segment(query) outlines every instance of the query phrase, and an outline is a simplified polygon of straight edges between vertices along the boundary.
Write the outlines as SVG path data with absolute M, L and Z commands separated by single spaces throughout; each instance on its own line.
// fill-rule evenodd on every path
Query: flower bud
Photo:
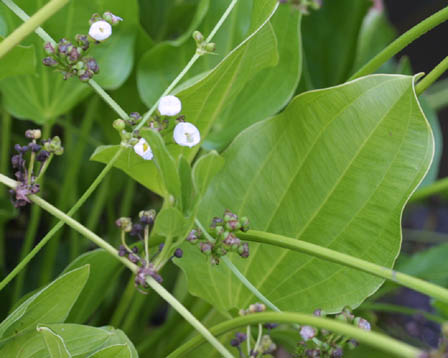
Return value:
M 212 42 L 209 43 L 208 43 L 204 46 L 204 50 L 207 52 L 211 53 L 215 52 L 216 48 L 216 44 Z
M 115 223 L 122 231 L 126 232 L 130 232 L 132 229 L 132 222 L 131 218 L 127 217 L 122 217 L 118 219 L 117 219 Z
M 248 218 L 246 217 L 242 217 L 240 220 L 241 227 L 240 230 L 244 232 L 247 232 L 250 228 L 250 223 Z
M 238 220 L 231 220 L 227 222 L 226 222 L 225 226 L 227 230 L 234 231 L 235 231 L 239 230 L 242 226 Z
M 251 313 L 258 313 L 266 311 L 266 306 L 262 303 L 254 303 L 256 304 L 251 304 L 248 309 L 248 312 Z
M 79 79 L 83 82 L 87 82 L 93 77 L 94 73 L 92 71 L 88 70 L 81 70 L 79 73 Z
M 350 339 L 347 343 L 347 345 L 351 350 L 357 348 L 359 346 L 359 342 L 358 341 L 354 339 Z
M 207 255 L 210 255 L 212 251 L 213 245 L 211 243 L 205 242 L 201 242 L 200 244 L 200 248 L 201 252 Z
M 158 105 L 158 109 L 160 114 L 165 116 L 174 116 L 181 112 L 182 106 L 181 101 L 177 97 L 172 95 L 168 95 L 161 98 Z
M 88 36 L 80 34 L 77 34 L 75 37 L 75 39 L 77 43 L 84 51 L 88 50 L 90 43 L 88 39 Z
M 36 143 L 33 142 L 29 144 L 29 147 L 33 153 L 35 153 L 39 152 L 42 147 Z
M 15 154 L 17 155 L 13 155 L 11 159 L 12 166 L 14 169 L 18 169 L 22 167 L 25 163 L 25 162 L 21 154 Z
M 133 112 L 129 114 L 130 119 L 131 119 L 132 124 L 136 124 L 138 122 L 142 119 L 142 115 L 141 117 L 140 113 L 136 112 Z
M 96 22 L 103 20 L 99 13 L 94 13 L 89 20 L 89 25 L 91 25 Z
M 313 313 L 314 316 L 319 317 L 326 317 L 326 312 L 324 310 L 320 309 L 316 309 Z
M 186 240 L 192 244 L 196 244 L 198 241 L 201 235 L 201 232 L 199 230 L 195 229 L 192 229 L 189 234 L 186 239 Z
M 156 215 L 156 211 L 152 209 L 150 210 L 144 211 L 140 211 L 139 215 L 140 221 L 144 224 L 149 225 L 153 223 Z
M 94 58 L 90 57 L 89 58 L 85 58 L 84 61 L 87 69 L 88 69 L 94 73 L 96 74 L 99 73 L 99 67 L 97 62 Z
M 183 250 L 179 248 L 178 247 L 175 251 L 173 256 L 177 258 L 182 258 L 183 256 Z
M 238 248 L 238 252 L 239 254 L 242 258 L 246 258 L 249 257 L 249 247 L 248 243 L 244 243 Z
M 121 131 L 125 129 L 126 125 L 125 121 L 121 119 L 116 119 L 113 123 L 113 128 L 117 130 L 117 131 Z
M 30 129 L 25 131 L 25 137 L 29 139 L 33 139 L 36 140 L 41 138 L 41 131 L 38 129 Z
M 195 40 L 195 42 L 199 45 L 203 43 L 205 39 L 203 35 L 200 31 L 194 31 L 192 35 L 194 40 Z
M 80 56 L 80 54 L 75 46 L 74 46 L 68 54 L 68 62 L 71 63 L 76 63 Z
M 220 261 L 218 257 L 213 256 L 210 261 L 213 266 L 219 265 Z
M 367 331 L 369 331 L 371 330 L 371 326 L 369 322 L 366 320 L 360 317 L 356 317 L 354 321 L 354 323 L 357 327 Z
M 44 45 L 44 50 L 47 54 L 51 55 L 55 53 L 56 51 L 54 45 L 50 42 L 46 42 Z
M 224 213 L 224 221 L 227 222 L 233 220 L 238 220 L 238 216 L 230 211 L 231 210 L 226 209 Z
M 50 57 L 45 57 L 42 61 L 42 63 L 46 66 L 50 67 L 54 67 L 58 65 L 58 63 L 54 58 Z
M 64 38 L 60 40 L 58 44 L 58 50 L 59 54 L 66 56 L 71 50 L 73 47 L 71 43 L 66 39 L 64 39 Z
M 342 348 L 338 347 L 336 348 L 331 348 L 330 351 L 330 358 L 342 358 L 343 356 L 343 352 Z
M 124 20 L 122 18 L 115 15 L 109 11 L 105 11 L 103 15 L 103 19 L 108 22 L 112 25 L 115 25 Z
M 302 326 L 300 330 L 300 335 L 304 341 L 307 341 L 315 337 L 317 333 L 316 329 L 310 326 L 305 326 L 307 325 L 303 326 Z

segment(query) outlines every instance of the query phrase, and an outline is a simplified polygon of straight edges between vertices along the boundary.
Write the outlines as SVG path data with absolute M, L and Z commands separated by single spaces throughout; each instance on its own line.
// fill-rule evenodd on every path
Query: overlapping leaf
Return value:
M 399 251 L 401 241 L 400 222 L 403 206 L 426 172 L 433 155 L 433 136 L 415 96 L 412 76 L 374 75 L 333 88 L 305 93 L 295 98 L 282 114 L 252 126 L 241 134 L 223 155 L 226 163 L 219 176 L 214 179 L 201 205 L 200 218 L 205 223 L 228 208 L 237 213 L 250 217 L 252 228 L 286 235 L 327 247 L 386 266 L 391 268 Z M 279 248 L 251 244 L 250 259 L 244 260 L 235 255 L 232 260 L 243 273 L 261 292 L 282 309 L 309 312 L 317 308 L 335 312 L 346 305 L 356 306 L 381 285 L 382 280 L 358 271 Z M 178 262 L 188 276 L 191 291 L 224 310 L 245 307 L 257 299 L 231 274 L 225 265 L 211 268 L 207 259 L 196 249 L 186 244 L 184 258 Z

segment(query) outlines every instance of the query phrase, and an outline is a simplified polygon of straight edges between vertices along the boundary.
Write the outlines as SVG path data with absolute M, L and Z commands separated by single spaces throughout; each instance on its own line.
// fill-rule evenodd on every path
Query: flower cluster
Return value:
M 267 323 L 264 326 L 259 323 L 258 330 L 258 337 L 253 348 L 251 348 L 250 336 L 240 332 L 237 332 L 234 337 L 230 342 L 231 346 L 236 348 L 239 352 L 239 356 L 243 358 L 256 358 L 269 356 L 275 352 L 277 348 L 276 344 L 272 340 L 269 334 L 271 330 L 277 327 L 277 324 Z M 254 314 L 266 311 L 266 306 L 261 303 L 256 303 L 251 305 L 246 309 L 240 309 L 239 314 L 244 316 L 250 314 Z M 241 346 L 243 342 L 247 341 L 249 338 L 248 347 L 249 352 L 247 356 L 244 354 Z M 251 331 L 249 325 L 248 330 L 249 333 Z
M 220 257 L 224 256 L 229 252 L 236 252 L 243 258 L 247 258 L 249 255 L 249 244 L 241 241 L 235 234 L 239 231 L 245 231 L 249 230 L 249 221 L 247 217 L 240 218 L 229 210 L 224 211 L 223 218 L 217 217 L 213 218 L 209 229 L 210 233 L 215 238 L 210 238 L 209 236 L 198 229 L 193 229 L 185 240 L 194 245 L 198 245 L 202 253 L 211 257 L 211 263 L 216 266 L 220 261 Z
M 353 349 L 358 346 L 358 342 L 356 340 L 340 335 L 336 334 L 324 329 L 320 329 L 310 326 L 305 325 L 300 327 L 300 337 L 301 339 L 298 345 L 295 357 L 300 358 L 316 357 L 323 358 L 342 358 L 345 348 Z M 360 317 L 355 317 L 349 308 L 345 308 L 342 312 L 334 316 L 334 319 L 342 321 L 356 326 L 359 328 L 369 331 L 371 330 L 370 323 L 366 320 Z M 318 309 L 314 313 L 315 316 L 326 317 L 326 313 L 322 310 Z
M 74 41 L 70 41 L 64 38 L 57 43 L 48 42 L 44 44 L 44 49 L 48 56 L 44 58 L 42 62 L 46 66 L 51 67 L 62 73 L 65 79 L 76 76 L 83 82 L 90 80 L 95 74 L 99 73 L 99 67 L 95 59 L 87 55 L 92 43 L 98 44 L 108 38 L 112 33 L 112 26 L 123 20 L 109 12 L 105 12 L 101 18 L 98 14 L 94 14 L 90 20 L 90 27 L 88 35 L 80 34 L 76 35 Z
M 309 9 L 315 10 L 319 9 L 322 5 L 322 0 L 279 0 L 279 3 L 284 4 L 289 3 L 298 10 L 302 12 L 304 14 L 309 14 Z
M 216 44 L 211 42 L 207 42 L 207 41 L 201 32 L 197 31 L 193 31 L 193 39 L 195 40 L 197 49 L 196 48 L 196 52 L 198 55 L 202 55 L 214 53 L 216 49 Z
M 131 218 L 127 217 L 122 217 L 116 220 L 116 226 L 120 228 L 121 232 L 121 244 L 118 251 L 118 255 L 121 257 L 127 257 L 127 259 L 138 266 L 138 270 L 135 279 L 135 287 L 149 288 L 146 279 L 147 277 L 151 277 L 159 283 L 163 282 L 156 266 L 153 262 L 156 257 L 162 252 L 164 245 L 160 245 L 157 252 L 151 257 L 149 255 L 148 243 L 149 235 L 155 219 L 156 214 L 155 210 L 140 211 L 138 221 L 133 223 Z M 135 237 L 144 242 L 144 257 L 140 256 L 139 253 L 138 247 L 135 246 L 130 248 L 126 242 L 126 235 L 128 234 L 133 237 Z M 177 248 L 173 254 L 172 258 L 181 258 L 183 255 L 182 249 Z
M 201 139 L 200 133 L 197 127 L 191 123 L 185 121 L 185 115 L 178 116 L 182 109 L 182 102 L 175 96 L 170 95 L 160 98 L 158 105 L 158 113 L 150 118 L 147 125 L 150 129 L 155 130 L 160 132 L 170 128 L 171 122 L 169 117 L 176 116 L 175 121 L 178 123 L 174 126 L 173 133 L 173 138 L 176 143 L 181 146 L 185 146 L 190 148 L 199 144 Z M 119 133 L 122 139 L 122 142 L 133 146 L 135 153 L 145 160 L 152 160 L 154 156 L 151 147 L 144 138 L 138 138 L 137 132 L 131 128 L 140 123 L 143 117 L 137 112 L 132 112 L 129 116 L 129 120 L 118 119 L 114 121 L 113 126 Z
M 41 137 L 41 131 L 38 129 L 30 129 L 25 132 L 25 137 L 31 140 L 28 144 L 23 146 L 16 144 L 14 148 L 18 154 L 13 155 L 11 159 L 12 166 L 15 171 L 15 176 L 18 182 L 15 188 L 10 190 L 12 197 L 12 201 L 15 207 L 21 207 L 26 205 L 31 202 L 27 195 L 39 193 L 40 189 L 38 182 L 45 172 L 53 156 L 54 155 L 63 155 L 63 149 L 60 138 L 56 136 L 47 140 L 42 140 L 38 145 L 38 141 Z M 29 164 L 27 164 L 27 156 L 29 160 Z M 28 157 L 27 153 L 30 153 Z

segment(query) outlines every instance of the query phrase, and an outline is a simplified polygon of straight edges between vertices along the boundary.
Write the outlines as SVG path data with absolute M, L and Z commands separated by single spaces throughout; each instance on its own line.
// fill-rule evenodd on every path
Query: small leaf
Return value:
M 14 334 L 18 334 L 29 328 L 33 328 L 39 323 L 49 323 L 64 322 L 82 290 L 89 277 L 89 266 L 86 265 L 66 273 L 32 296 L 28 299 L 9 315 L 0 325 L 0 337 L 5 338 Z
M 193 175 L 195 187 L 198 194 L 200 198 L 204 195 L 212 179 L 217 175 L 224 165 L 225 161 L 223 157 L 219 155 L 216 151 L 211 151 L 205 155 L 200 158 L 195 164 L 193 168 Z
M 174 208 L 167 208 L 160 211 L 156 218 L 154 226 L 154 234 L 172 238 L 177 237 L 184 234 L 186 227 L 186 221 L 181 213 L 178 209 Z
M 38 326 L 37 331 L 42 335 L 47 349 L 49 353 L 51 358 L 70 358 L 72 357 L 68 350 L 62 337 L 58 335 L 53 332 L 48 328 L 43 326 Z
M 113 345 L 102 349 L 87 357 L 90 358 L 130 358 L 132 357 L 131 352 L 129 348 L 126 344 L 121 344 L 123 345 Z

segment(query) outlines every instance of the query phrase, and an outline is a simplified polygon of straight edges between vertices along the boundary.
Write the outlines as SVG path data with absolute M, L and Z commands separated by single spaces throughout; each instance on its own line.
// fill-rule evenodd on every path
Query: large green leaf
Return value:
M 124 344 L 120 344 L 122 345 L 114 345 L 100 350 L 94 353 L 87 358 L 131 358 L 131 352 L 128 346 Z
M 256 24 L 261 23 L 248 38 L 229 54 L 222 62 L 199 81 L 177 94 L 183 104 L 182 114 L 186 116 L 186 120 L 194 124 L 199 128 L 202 138 L 206 137 L 213 124 L 228 103 L 235 99 L 247 83 L 259 71 L 264 68 L 275 64 L 278 58 L 276 48 L 276 39 L 271 26 L 268 21 L 276 8 L 276 1 L 270 0 L 259 0 L 259 6 L 255 7 L 253 16 Z M 160 175 L 152 161 L 144 161 L 133 152 L 132 147 L 124 150 L 117 162 L 116 166 L 141 183 L 158 194 L 165 194 L 164 183 L 160 182 Z M 167 133 L 165 138 L 169 152 L 176 160 L 183 154 L 185 158 L 191 161 L 199 149 L 199 145 L 192 148 L 181 147 L 172 141 L 171 134 Z M 105 163 L 109 161 L 119 148 L 118 146 L 98 147 L 91 159 Z
M 82 290 L 89 276 L 89 266 L 85 265 L 63 275 L 51 283 L 46 287 L 30 297 L 8 316 L 0 325 L 0 337 L 5 338 L 12 335 L 16 335 L 30 328 L 34 328 L 39 323 L 53 323 L 64 322 Z
M 317 11 L 313 11 L 311 15 L 303 18 L 303 31 L 304 53 L 307 73 L 303 75 L 307 82 L 306 89 L 322 88 L 341 83 L 347 79 L 353 66 L 356 50 L 358 36 L 363 19 L 372 3 L 368 0 L 361 0 L 357 1 L 347 0 L 340 0 L 336 1 L 324 1 L 321 9 Z
M 35 70 L 36 64 L 36 58 L 35 51 L 33 46 L 16 46 L 2 58 L 0 58 L 0 80 L 7 77 L 19 75 L 29 74 L 33 74 Z M 0 40 L 3 40 L 1 34 L 0 36 Z
M 295 98 L 282 114 L 252 126 L 241 134 L 223 155 L 226 162 L 219 176 L 214 179 L 201 205 L 200 218 L 204 224 L 227 208 L 241 215 L 248 216 L 254 229 L 283 234 L 365 259 L 388 267 L 392 266 L 399 251 L 401 240 L 400 223 L 402 210 L 407 200 L 427 171 L 434 149 L 432 133 L 416 99 L 412 77 L 393 75 L 373 75 L 337 87 L 305 93 Z M 318 307 L 334 313 L 346 305 L 357 306 L 380 286 L 383 280 L 355 270 L 276 247 L 251 244 L 251 255 L 246 261 L 235 255 L 232 260 L 248 279 L 280 309 L 310 312 Z M 232 274 L 226 266 L 210 267 L 208 261 L 197 249 L 186 244 L 184 257 L 176 263 L 188 274 L 191 292 L 207 300 L 223 310 L 245 307 L 256 299 Z
M 51 358 L 70 358 L 72 357 L 68 350 L 62 337 L 56 334 L 47 327 L 38 327 L 37 330 L 42 336 L 43 338 L 49 354 Z
M 138 9 L 137 0 L 132 0 L 124 2 L 119 0 L 79 0 L 71 2 L 43 25 L 45 30 L 58 41 L 62 37 L 73 39 L 77 33 L 87 33 L 89 28 L 88 21 L 93 13 L 97 12 L 101 13 L 108 10 L 124 18 L 124 21 L 114 28 L 113 36 L 97 48 L 92 49 L 91 53 L 98 61 L 101 72 L 96 78 L 101 85 L 108 89 L 117 88 L 124 82 L 131 72 L 134 60 L 134 44 L 138 28 Z M 25 42 L 35 44 L 38 61 L 37 71 L 31 75 L 10 77 L 0 82 L 0 88 L 3 93 L 3 102 L 6 109 L 17 118 L 28 119 L 41 123 L 54 118 L 68 111 L 89 93 L 89 87 L 75 78 L 64 81 L 61 74 L 43 66 L 40 62 L 45 55 L 43 51 L 43 41 L 33 33 Z M 44 1 L 27 0 L 21 2 L 20 6 L 29 14 L 33 13 L 44 4 Z M 6 14 L 10 30 L 17 26 L 22 22 L 8 9 L 0 4 L 0 11 Z
M 279 62 L 275 67 L 266 68 L 258 73 L 247 85 L 234 101 L 218 119 L 204 145 L 208 149 L 214 148 L 220 150 L 230 143 L 237 134 L 257 121 L 270 117 L 284 107 L 294 94 L 300 78 L 302 66 L 302 51 L 300 30 L 301 20 L 301 12 L 291 10 L 289 6 L 280 6 L 276 13 L 271 20 L 278 42 Z

